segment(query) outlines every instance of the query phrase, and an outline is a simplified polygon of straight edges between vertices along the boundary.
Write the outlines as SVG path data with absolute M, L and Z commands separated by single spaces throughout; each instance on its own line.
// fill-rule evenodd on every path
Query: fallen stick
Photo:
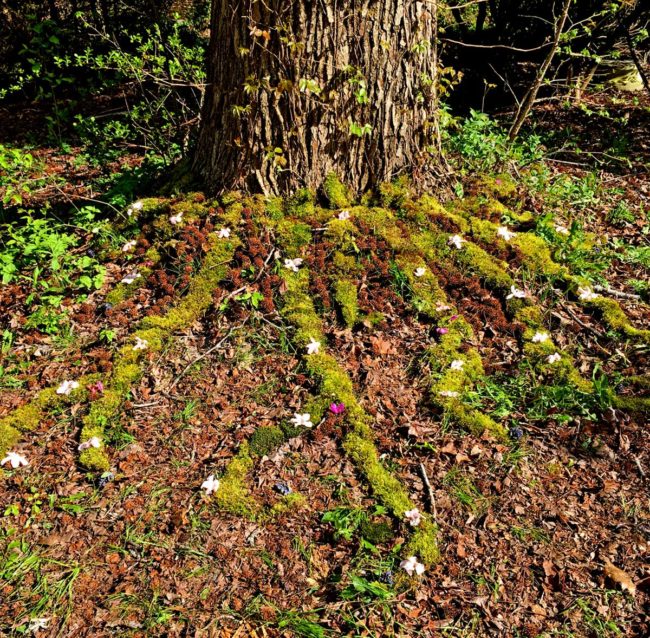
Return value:
M 421 476 L 425 486 L 427 490 L 427 494 L 429 502 L 430 508 L 430 512 L 433 516 L 434 522 L 438 523 L 437 522 L 437 513 L 435 499 L 433 492 L 424 464 L 420 463 L 419 467 Z

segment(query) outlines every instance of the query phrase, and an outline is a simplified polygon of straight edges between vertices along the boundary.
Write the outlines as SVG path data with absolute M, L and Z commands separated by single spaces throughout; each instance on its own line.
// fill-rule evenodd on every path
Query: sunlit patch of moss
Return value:
M 0 423 L 0 456 L 4 457 L 7 451 L 8 451 L 20 440 L 21 432 L 17 429 L 3 420 Z
M 287 289 L 284 294 L 281 313 L 290 323 L 296 327 L 295 342 L 302 347 L 306 346 L 312 338 L 317 341 L 324 342 L 322 322 L 315 310 L 313 301 L 307 292 L 309 283 L 309 273 L 306 268 L 302 268 L 296 273 L 289 271 L 282 272 Z
M 436 310 L 437 306 L 446 300 L 446 296 L 441 288 L 437 279 L 426 266 L 424 261 L 421 257 L 414 255 L 398 255 L 395 260 L 400 270 L 408 280 L 413 296 L 412 303 L 415 308 L 426 316 L 437 318 L 442 314 Z M 417 268 L 425 268 L 424 274 L 419 277 L 414 274 Z
M 612 329 L 620 332 L 630 338 L 645 342 L 650 342 L 650 330 L 635 328 L 631 323 L 617 301 L 601 296 L 595 298 L 582 303 L 587 307 L 594 308 L 598 310 L 602 316 L 603 321 Z
M 441 558 L 437 540 L 438 534 L 438 527 L 432 520 L 426 517 L 421 522 L 405 546 L 404 554 L 408 556 L 413 555 L 419 557 L 421 562 L 426 565 L 431 565 L 439 562 Z
M 451 248 L 446 249 L 447 256 L 452 258 L 453 262 L 459 266 L 466 274 L 471 274 L 476 276 L 488 286 L 496 289 L 507 290 L 515 283 L 507 271 L 507 264 L 495 258 L 478 246 L 468 241 L 458 250 Z
M 412 197 L 412 190 L 410 181 L 407 176 L 401 176 L 390 182 L 382 183 L 379 187 L 379 192 L 382 206 L 387 209 L 394 209 L 401 210 L 404 206 Z
M 404 236 L 404 234 L 395 223 L 395 216 L 391 211 L 381 208 L 359 207 L 355 207 L 350 210 L 352 218 L 360 221 L 371 228 L 374 234 L 387 242 L 392 249 L 399 250 L 407 246 L 407 240 Z
M 32 431 L 38 427 L 41 421 L 46 415 L 51 410 L 75 403 L 85 401 L 88 396 L 87 385 L 96 381 L 99 377 L 93 374 L 78 378 L 79 387 L 73 390 L 68 395 L 58 395 L 55 387 L 43 389 L 29 402 L 19 407 L 4 417 L 0 418 L 0 455 L 4 456 L 7 450 L 19 440 L 22 432 Z
M 213 235 L 212 246 L 206 254 L 201 269 L 191 280 L 188 292 L 184 298 L 163 316 L 152 316 L 144 318 L 141 323 L 142 328 L 150 328 L 157 327 L 169 332 L 176 330 L 189 325 L 198 319 L 211 305 L 213 292 L 218 284 L 226 275 L 235 249 L 240 243 L 238 239 L 232 236 L 229 240 L 217 239 Z
M 613 406 L 619 409 L 631 412 L 636 412 L 644 414 L 650 414 L 650 397 L 633 397 L 614 395 L 612 398 Z
M 287 218 L 278 221 L 275 227 L 277 235 L 282 237 L 283 255 L 290 258 L 294 258 L 300 256 L 302 248 L 310 243 L 312 235 L 310 226 L 308 224 Z
M 270 197 L 266 199 L 264 215 L 272 222 L 282 219 L 285 215 L 284 199 L 281 197 Z
M 243 442 L 236 456 L 231 459 L 223 475 L 219 478 L 220 482 L 219 488 L 215 494 L 215 499 L 219 508 L 227 512 L 253 519 L 260 510 L 260 506 L 252 497 L 246 484 L 246 477 L 253 467 L 253 461 L 249 453 L 248 445 Z
M 547 244 L 542 238 L 530 233 L 518 233 L 511 241 L 521 252 L 527 266 L 537 274 L 552 277 L 566 275 L 568 271 L 562 266 L 553 260 Z
M 351 204 L 351 196 L 347 187 L 343 184 L 335 173 L 329 173 L 327 176 L 323 185 L 323 191 L 332 209 L 339 209 L 349 207 Z
M 174 331 L 194 323 L 211 306 L 213 290 L 228 272 L 228 265 L 240 240 L 234 237 L 228 240 L 217 239 L 216 234 L 210 237 L 211 244 L 200 270 L 191 280 L 188 292 L 185 297 L 161 317 L 154 316 L 144 318 L 140 324 L 140 329 L 132 333 L 133 342 L 126 345 L 119 350 L 115 358 L 111 377 L 106 384 L 106 388 L 102 397 L 92 403 L 89 413 L 84 417 L 81 438 L 87 440 L 94 435 L 103 442 L 103 430 L 109 420 L 117 414 L 131 387 L 142 377 L 142 360 L 147 352 L 161 351 L 166 341 Z M 105 470 L 109 463 L 105 448 L 85 450 L 80 457 L 80 462 L 90 469 Z M 137 351 L 133 348 L 137 337 L 148 342 L 146 349 Z
M 408 218 L 412 221 L 421 226 L 430 225 L 430 223 L 437 223 L 437 219 L 442 218 L 447 219 L 453 223 L 457 228 L 459 232 L 464 233 L 469 229 L 469 222 L 462 216 L 457 214 L 446 208 L 437 200 L 429 195 L 424 195 L 416 201 L 414 206 L 408 209 Z
M 97 471 L 106 471 L 110 469 L 110 460 L 104 449 L 91 447 L 82 451 L 80 454 L 79 461 L 84 467 Z M 96 435 L 90 435 L 99 437 L 103 434 L 98 427 Z
M 365 437 L 353 431 L 346 436 L 343 446 L 346 452 L 365 477 L 379 501 L 387 507 L 397 518 L 401 519 L 406 511 L 414 507 L 403 485 L 380 461 L 378 452 L 373 442 Z
M 336 251 L 332 258 L 332 263 L 334 270 L 340 274 L 349 274 L 360 271 L 361 267 L 353 256 L 347 255 L 340 251 Z
M 285 434 L 280 428 L 271 426 L 260 426 L 252 435 L 249 442 L 249 449 L 251 454 L 259 456 L 263 456 L 267 455 L 282 444 L 285 439 Z
M 357 292 L 357 288 L 354 282 L 348 279 L 342 279 L 335 282 L 334 289 L 334 297 L 339 307 L 344 323 L 348 328 L 352 328 L 359 321 L 359 310 Z
M 517 195 L 517 184 L 509 174 L 503 173 L 494 176 L 488 175 L 482 175 L 475 180 L 473 187 L 475 191 L 487 196 L 504 200 L 508 200 Z
M 166 198 L 145 198 L 138 200 L 136 208 L 132 203 L 127 209 L 122 220 L 118 225 L 130 225 L 141 224 L 143 220 L 151 219 L 160 215 L 166 214 L 170 209 L 170 200 Z
M 340 250 L 346 251 L 354 248 L 354 239 L 357 233 L 356 225 L 350 220 L 332 219 L 328 224 L 325 232 L 325 236 L 328 240 L 333 242 L 338 246 Z
M 270 508 L 270 511 L 264 516 L 267 518 L 276 518 L 293 511 L 304 509 L 308 507 L 307 499 L 301 493 L 293 492 L 282 498 Z

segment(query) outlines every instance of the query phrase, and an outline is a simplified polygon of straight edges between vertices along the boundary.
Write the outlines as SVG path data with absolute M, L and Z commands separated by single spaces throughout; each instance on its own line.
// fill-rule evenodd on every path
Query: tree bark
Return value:
M 303 186 L 316 189 L 330 172 L 336 173 L 357 193 L 406 171 L 421 179 L 435 154 L 435 91 L 433 85 L 436 76 L 435 21 L 430 1 L 394 0 L 213 0 L 208 68 L 208 82 L 194 167 L 210 192 L 239 188 L 266 193 L 287 193 Z

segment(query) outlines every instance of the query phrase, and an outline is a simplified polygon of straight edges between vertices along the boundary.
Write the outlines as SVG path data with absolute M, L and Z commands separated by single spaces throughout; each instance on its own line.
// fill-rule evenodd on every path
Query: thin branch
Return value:
M 427 494 L 429 502 L 430 508 L 430 512 L 433 516 L 434 522 L 437 522 L 437 512 L 434 494 L 424 465 L 421 462 L 419 466 L 421 476 L 425 486 L 427 490 Z

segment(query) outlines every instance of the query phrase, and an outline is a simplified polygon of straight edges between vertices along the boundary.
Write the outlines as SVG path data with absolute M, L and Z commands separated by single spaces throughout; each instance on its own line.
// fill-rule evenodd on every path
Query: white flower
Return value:
M 122 283 L 129 284 L 131 284 L 136 280 L 141 277 L 140 273 L 135 272 L 137 273 L 132 273 L 126 276 L 122 279 Z
M 549 335 L 547 333 L 541 332 L 536 332 L 531 339 L 533 343 L 541 343 L 545 342 L 549 339 Z
M 27 628 L 27 631 L 31 633 L 36 633 L 37 631 L 49 629 L 48 628 L 50 620 L 51 619 L 43 617 L 41 618 L 35 618 L 31 619 Z
M 219 230 L 217 234 L 218 238 L 229 238 L 231 234 L 231 230 L 228 228 L 224 227 Z
M 202 484 L 200 489 L 205 490 L 208 496 L 214 493 L 218 490 L 221 482 L 213 477 L 215 476 L 211 474 Z
M 284 266 L 294 272 L 298 272 L 300 266 L 303 262 L 303 258 L 296 258 L 292 259 L 284 259 Z
M 416 527 L 420 524 L 421 520 L 421 515 L 420 511 L 416 508 L 411 510 L 407 510 L 404 514 L 405 519 L 407 520 L 412 527 Z
M 141 210 L 143 207 L 143 203 L 140 201 L 136 201 L 127 208 L 127 214 L 129 217 L 132 216 L 133 212 L 137 210 Z
M 569 235 L 570 233 L 569 229 L 562 225 L 558 224 L 556 225 L 555 226 L 555 230 L 558 234 Z
M 548 356 L 546 360 L 549 364 L 553 364 L 561 360 L 561 355 L 557 352 L 553 354 Z
M 456 234 L 452 236 L 448 239 L 448 244 L 451 245 L 455 246 L 457 249 L 461 249 L 462 245 L 462 244 L 466 243 L 466 240 L 461 237 L 460 235 Z
M 29 463 L 27 459 L 23 456 L 17 453 L 13 452 L 8 452 L 6 456 L 0 461 L 0 466 L 4 466 L 5 464 L 9 463 L 14 470 L 22 466 L 27 466 Z
M 420 267 L 415 269 L 414 273 L 416 277 L 422 277 L 426 272 L 426 268 L 422 267 Z
M 340 220 L 346 220 L 350 219 L 350 212 L 347 210 L 343 210 L 339 213 L 338 218 Z
M 411 577 L 414 572 L 418 575 L 422 575 L 425 570 L 424 564 L 418 562 L 415 556 L 412 556 L 400 562 L 400 568 L 404 569 Z
M 138 336 L 135 337 L 136 342 L 133 348 L 133 350 L 146 350 L 148 347 L 148 341 L 144 339 L 142 339 Z
M 169 218 L 169 222 L 173 225 L 177 225 L 177 224 L 181 223 L 183 214 L 183 212 L 179 212 L 178 214 L 170 216 Z
M 578 292 L 580 300 L 586 301 L 590 301 L 599 297 L 599 295 L 591 290 L 591 288 L 578 288 Z
M 517 288 L 516 286 L 512 285 L 511 287 L 511 291 L 509 295 L 507 295 L 506 299 L 517 298 L 522 299 L 527 297 L 528 296 L 526 292 L 522 290 Z
M 437 312 L 441 312 L 449 310 L 451 310 L 451 306 L 448 305 L 441 302 L 437 302 L 435 309 Z
M 459 396 L 459 393 L 455 391 L 443 390 L 438 393 L 440 396 L 445 397 L 454 398 Z
M 317 341 L 310 337 L 310 341 L 308 345 L 306 346 L 307 352 L 309 355 L 318 353 L 320 349 L 321 343 Z
M 55 392 L 60 395 L 69 395 L 72 390 L 79 388 L 79 384 L 77 381 L 73 381 L 65 380 L 60 385 Z
M 512 239 L 516 234 L 508 229 L 508 228 L 504 226 L 500 226 L 497 231 L 497 235 L 501 237 L 506 241 L 508 241 Z
M 465 362 L 462 360 L 453 360 L 450 365 L 451 370 L 462 370 L 464 366 Z
M 122 252 L 128 252 L 135 248 L 137 244 L 137 240 L 130 240 L 126 242 L 122 248 Z
M 303 426 L 309 428 L 313 427 L 313 423 L 311 422 L 311 418 L 309 413 L 295 413 L 293 418 L 291 420 L 292 423 L 297 426 Z
M 82 443 L 78 446 L 78 450 L 81 451 L 91 448 L 97 448 L 101 447 L 101 442 L 99 438 L 94 436 L 88 440 Z

